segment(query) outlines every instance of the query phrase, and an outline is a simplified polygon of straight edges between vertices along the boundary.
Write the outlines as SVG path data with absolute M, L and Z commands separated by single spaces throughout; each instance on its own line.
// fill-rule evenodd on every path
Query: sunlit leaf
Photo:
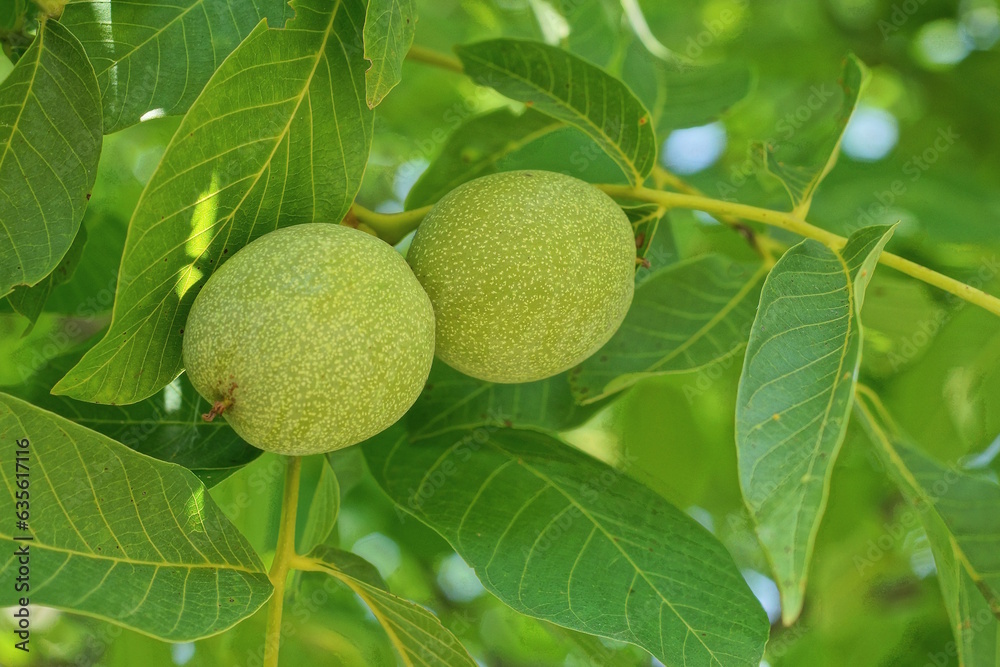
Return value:
M 269 27 L 280 28 L 293 13 L 286 0 L 176 0 L 168 4 L 158 0 L 76 0 L 68 4 L 60 20 L 81 41 L 96 71 L 104 108 L 104 133 L 112 133 L 146 119 L 185 113 L 211 76 L 230 52 L 266 17 Z
M 766 270 L 731 261 L 718 255 L 708 255 L 677 263 L 653 274 L 637 287 L 631 308 L 620 328 L 606 345 L 570 373 L 571 386 L 576 399 L 582 403 L 590 403 L 628 387 L 646 377 L 695 370 L 735 354 L 746 344 Z
M 480 84 L 489 86 L 548 115 L 577 127 L 593 139 L 620 167 L 631 184 L 640 184 L 653 168 L 657 148 L 649 112 L 623 83 L 592 64 L 558 48 L 535 42 L 509 39 L 498 39 L 455 48 L 467 74 Z
M 809 562 L 827 500 L 832 469 L 846 432 L 861 355 L 861 326 L 859 318 L 864 292 L 892 228 L 871 226 L 856 233 L 838 253 L 811 239 L 794 246 L 778 260 L 764 283 L 759 306 L 748 343 L 737 397 L 736 438 L 741 488 L 759 538 L 772 567 L 781 596 L 783 621 L 789 625 L 800 614 Z
M 525 113 L 517 115 L 504 108 L 471 119 L 460 126 L 451 134 L 438 155 L 416 182 L 407 197 L 406 204 L 410 209 L 436 203 L 443 196 L 464 182 L 499 171 L 497 164 L 501 159 L 515 152 L 527 144 L 563 126 L 561 122 L 529 109 Z
M 188 310 L 201 285 L 220 263 L 253 239 L 278 227 L 320 221 L 339 223 L 352 202 L 365 168 L 372 133 L 372 113 L 364 102 L 364 62 L 360 51 L 364 6 L 359 0 L 300 0 L 296 18 L 284 29 L 268 29 L 262 24 L 227 58 L 185 117 L 146 188 L 133 215 L 121 265 L 111 330 L 56 386 L 54 392 L 93 402 L 126 404 L 150 396 L 175 378 L 180 370 L 182 333 Z
M 517 611 L 576 630 L 637 644 L 669 665 L 757 665 L 768 634 L 768 620 L 722 545 L 695 521 L 619 471 L 586 456 L 541 431 L 483 427 L 474 431 L 457 429 L 414 440 L 396 429 L 364 447 L 372 473 L 397 504 L 442 534 L 475 571 L 486 588 Z
M 11 464 L 3 468 L 4 489 L 0 494 L 0 511 L 11 519 L 0 530 L 6 556 L 0 562 L 0 585 L 11 592 L 18 569 L 15 547 L 29 545 L 32 571 L 30 602 L 93 616 L 169 641 L 187 641 L 218 633 L 250 615 L 267 600 L 273 590 L 259 558 L 208 495 L 201 483 L 183 468 L 143 456 L 106 437 L 12 397 L 0 393 L 0 439 L 6 443 Z M 13 463 L 14 451 L 27 451 L 31 505 L 28 531 L 16 529 L 13 521 L 18 480 Z M 24 438 L 31 443 L 24 449 L 12 444 Z M 14 537 L 30 535 L 32 541 L 18 542 Z
M 373 109 L 402 78 L 402 63 L 413 40 L 416 24 L 416 14 L 413 0 L 369 0 L 364 29 L 365 58 L 371 62 L 371 66 L 365 73 L 367 105 Z
M 0 198 L 0 296 L 6 296 L 16 285 L 34 285 L 45 279 L 60 263 L 75 239 L 95 180 L 102 141 L 100 96 L 94 72 L 79 42 L 64 26 L 52 20 L 45 22 L 32 44 L 0 86 L 0 191 L 4 196 Z
M 477 664 L 458 640 L 430 611 L 415 603 L 392 594 L 371 565 L 355 554 L 327 547 L 320 547 L 310 554 L 317 570 L 325 572 L 336 578 L 351 589 L 369 608 L 388 636 L 406 667 L 473 667 Z

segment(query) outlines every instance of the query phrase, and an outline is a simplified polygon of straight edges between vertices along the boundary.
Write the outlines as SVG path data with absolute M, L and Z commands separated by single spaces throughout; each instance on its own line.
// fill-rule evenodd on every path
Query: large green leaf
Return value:
M 71 277 L 81 259 L 87 236 L 85 229 L 81 227 L 70 248 L 53 271 L 41 281 L 32 286 L 17 286 L 7 298 L 14 310 L 29 320 L 29 326 L 25 333 L 30 332 L 41 313 L 54 287 L 64 283 Z
M 0 393 L 0 437 L 11 462 L 0 471 L 5 484 L 0 494 L 0 511 L 10 519 L 0 530 L 5 554 L 0 561 L 0 586 L 12 592 L 18 568 L 15 546 L 29 546 L 32 571 L 30 598 L 32 602 L 101 618 L 165 640 L 187 641 L 218 633 L 250 615 L 267 600 L 273 590 L 259 558 L 208 495 L 201 483 L 185 469 L 143 456 L 106 437 L 12 397 Z M 29 479 L 30 505 L 29 531 L 14 528 L 15 495 L 23 479 Z M 28 478 L 15 476 L 13 452 L 27 452 Z M 31 443 L 23 449 L 12 444 L 24 438 Z M 31 541 L 15 541 L 28 534 Z
M 861 326 L 859 318 L 864 292 L 892 228 L 871 226 L 854 234 L 840 253 L 809 239 L 793 247 L 778 260 L 764 284 L 757 314 L 749 339 L 737 396 L 736 439 L 742 493 L 781 593 L 783 620 L 789 625 L 801 612 L 808 566 L 827 499 L 832 468 L 846 433 L 861 354 Z
M 833 96 L 833 86 L 829 84 L 811 88 L 804 107 L 811 112 L 806 122 L 795 126 L 787 121 L 778 127 L 784 138 L 776 147 L 769 145 L 758 147 L 767 171 L 779 180 L 786 189 L 793 204 L 793 213 L 802 218 L 808 214 L 816 188 L 836 164 L 844 131 L 870 78 L 869 72 L 862 62 L 852 54 L 847 57 L 839 83 L 842 89 L 841 104 L 830 112 L 822 113 L 827 99 Z
M 144 119 L 185 113 L 216 69 L 229 54 L 265 18 L 271 27 L 281 27 L 293 13 L 286 0 L 182 0 L 166 3 L 155 0 L 77 0 L 67 5 L 60 21 L 79 38 L 95 68 L 103 102 L 105 134 L 120 130 Z
M 95 180 L 102 141 L 100 97 L 94 72 L 81 45 L 65 27 L 54 21 L 46 21 L 30 47 L 0 86 L 0 191 L 4 195 L 0 200 L 0 296 L 7 296 L 16 285 L 36 285 L 55 269 L 75 240 Z
M 606 345 L 570 373 L 571 386 L 577 401 L 587 404 L 631 386 L 645 377 L 695 370 L 733 355 L 746 344 L 766 270 L 735 262 L 718 255 L 706 255 L 672 265 L 648 277 L 637 289 L 629 312 L 618 331 Z
M 373 475 L 397 504 L 439 532 L 476 571 L 484 586 L 516 611 L 580 631 L 637 644 L 670 665 L 758 665 L 768 633 L 767 619 L 725 549 L 701 526 L 648 489 L 611 468 L 538 431 L 504 429 L 451 430 L 414 441 L 396 429 L 364 446 Z
M 1000 485 L 994 480 L 942 465 L 905 440 L 880 404 L 871 398 L 870 389 L 859 394 L 856 410 L 889 474 L 918 513 L 924 523 L 937 559 L 949 562 L 954 571 L 945 571 L 942 583 L 947 596 L 962 595 L 962 581 L 966 578 L 973 584 L 995 615 L 1000 619 L 1000 552 L 996 548 L 995 538 L 1000 534 Z M 962 611 L 958 609 L 948 609 L 952 616 Z
M 410 209 L 436 203 L 443 196 L 464 182 L 499 171 L 498 162 L 527 144 L 564 126 L 561 122 L 530 109 L 519 115 L 503 108 L 471 119 L 460 126 L 451 134 L 438 155 L 416 182 L 407 196 L 406 206 Z
M 641 184 L 654 166 L 657 150 L 650 114 L 625 84 L 588 62 L 558 48 L 535 42 L 510 39 L 498 39 L 455 48 L 467 74 L 480 84 L 489 86 L 546 114 L 577 127 L 593 139 L 619 166 L 631 184 Z
M 402 78 L 402 63 L 412 43 L 416 25 L 416 14 L 413 0 L 369 0 L 364 29 L 364 40 L 365 58 L 371 62 L 371 66 L 365 73 L 367 105 L 373 109 Z
M 331 575 L 347 586 L 366 604 L 385 631 L 406 667 L 475 667 L 476 663 L 459 641 L 430 611 L 415 603 L 392 594 L 371 565 L 355 554 L 327 547 L 319 547 L 310 554 L 311 568 Z
M 211 409 L 211 404 L 199 395 L 185 375 L 181 375 L 155 395 L 131 405 L 106 406 L 79 401 L 65 396 L 51 395 L 50 388 L 80 359 L 80 351 L 74 351 L 53 359 L 19 385 L 8 388 L 9 392 L 23 399 L 109 437 L 134 450 L 160 460 L 181 465 L 189 469 L 207 485 L 212 486 L 257 458 L 262 451 L 244 442 L 222 418 L 207 422 L 201 417 Z
M 150 396 L 176 377 L 181 368 L 181 335 L 192 300 L 213 269 L 249 241 L 278 227 L 317 221 L 339 222 L 352 202 L 365 168 L 372 134 L 372 113 L 364 102 L 364 65 L 360 43 L 365 5 L 359 0 L 302 0 L 296 5 L 298 16 L 284 29 L 267 29 L 262 23 L 224 62 L 181 123 L 142 196 L 131 221 L 120 272 L 111 330 L 55 388 L 54 392 L 93 402 L 128 403 Z

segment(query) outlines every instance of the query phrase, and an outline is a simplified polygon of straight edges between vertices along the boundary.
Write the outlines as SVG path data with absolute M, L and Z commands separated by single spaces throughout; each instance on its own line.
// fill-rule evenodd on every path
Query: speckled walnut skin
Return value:
M 430 301 L 402 257 L 391 246 L 364 232 L 334 224 L 305 224 L 273 231 L 243 248 L 213 274 L 194 301 L 184 331 L 183 356 L 188 375 L 198 392 L 211 402 L 227 402 L 222 415 L 240 436 L 259 449 L 290 455 L 303 455 L 340 449 L 360 442 L 391 426 L 411 406 L 424 386 L 433 359 L 435 322 Z
M 623 320 L 633 297 L 636 250 L 633 233 L 627 217 L 611 198 L 589 184 L 566 175 L 541 171 L 515 171 L 486 176 L 462 185 L 441 199 L 420 225 L 406 257 L 430 297 L 437 317 L 437 354 L 444 362 L 471 376 L 492 382 L 511 383 L 540 380 L 571 368 L 595 352 L 612 336 Z

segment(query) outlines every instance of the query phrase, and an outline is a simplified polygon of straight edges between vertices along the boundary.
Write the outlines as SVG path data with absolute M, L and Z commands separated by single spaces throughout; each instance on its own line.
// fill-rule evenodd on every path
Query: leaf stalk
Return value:
M 611 196 L 651 202 L 670 208 L 683 208 L 703 211 L 718 216 L 728 216 L 757 222 L 791 232 L 799 236 L 819 241 L 831 249 L 839 251 L 847 242 L 846 238 L 815 226 L 791 214 L 734 202 L 719 200 L 699 195 L 663 191 L 645 187 L 635 187 L 623 185 L 604 184 L 596 186 Z M 956 296 L 1000 317 L 1000 299 L 981 290 L 892 253 L 882 252 L 879 262 L 896 270 Z

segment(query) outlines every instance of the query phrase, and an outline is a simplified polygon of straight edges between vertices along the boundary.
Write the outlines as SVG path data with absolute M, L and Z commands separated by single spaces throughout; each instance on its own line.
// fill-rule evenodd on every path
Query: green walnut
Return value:
M 403 258 L 391 247 L 375 237 L 355 229 L 333 224 L 303 224 L 270 232 L 239 251 L 210 277 L 193 303 L 183 334 L 183 358 L 188 374 L 197 391 L 215 406 L 207 419 L 220 412 L 237 433 L 249 443 L 263 450 L 291 455 L 304 455 L 341 449 L 372 437 L 398 420 L 415 401 L 428 376 L 434 353 L 435 321 L 430 301 Z
M 505 383 L 528 382 L 546 378 L 572 367 L 598 350 L 619 327 L 633 298 L 636 249 L 631 226 L 625 214 L 610 197 L 587 183 L 562 174 L 542 171 L 513 171 L 486 176 L 464 184 L 443 197 L 426 216 L 413 239 L 407 258 L 433 304 L 437 323 L 437 354 L 444 362 L 466 374 L 487 381 Z

